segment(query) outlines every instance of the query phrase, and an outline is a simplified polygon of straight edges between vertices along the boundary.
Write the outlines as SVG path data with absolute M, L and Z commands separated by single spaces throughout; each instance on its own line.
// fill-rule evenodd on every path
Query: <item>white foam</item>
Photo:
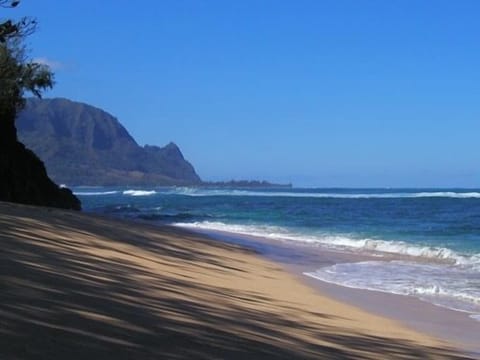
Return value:
M 308 234 L 294 233 L 288 229 L 279 226 L 228 224 L 220 222 L 203 221 L 192 223 L 177 223 L 173 225 L 197 229 L 219 231 L 284 241 L 293 241 L 337 248 L 353 251 L 366 251 L 377 254 L 397 254 L 408 255 L 422 262 L 390 261 L 371 261 L 359 263 L 339 264 L 304 274 L 317 279 L 348 287 L 405 295 L 414 296 L 438 305 L 461 311 L 473 313 L 480 313 L 480 254 L 467 255 L 457 253 L 451 249 L 443 248 L 424 247 L 399 241 L 389 241 L 373 239 L 357 239 L 352 237 L 326 234 Z M 443 260 L 441 263 L 431 260 Z
M 442 197 L 461 198 L 480 198 L 480 193 L 478 192 L 422 192 L 414 194 L 414 197 Z
M 480 321 L 480 314 L 473 314 L 475 315 L 470 315 L 470 319 L 471 318 L 477 321 Z
M 391 241 L 375 239 L 361 238 L 356 238 L 345 235 L 321 234 L 309 234 L 295 233 L 280 226 L 228 224 L 220 222 L 204 221 L 200 222 L 186 223 L 175 223 L 176 226 L 209 230 L 227 232 L 237 234 L 267 238 L 274 240 L 298 242 L 357 251 L 363 251 L 376 253 L 397 254 L 436 260 L 442 260 L 454 264 L 472 267 L 470 268 L 480 270 L 480 254 L 460 254 L 448 248 L 422 246 L 408 243 L 401 241 Z
M 275 226 L 263 225 L 250 225 L 228 224 L 219 222 L 205 221 L 200 222 L 186 223 L 179 222 L 172 225 L 176 226 L 196 229 L 211 230 L 239 234 L 252 236 L 272 238 L 285 239 L 289 238 L 288 232 L 284 228 Z
M 389 293 L 414 296 L 438 305 L 465 312 L 480 313 L 480 280 L 477 272 L 469 268 L 452 265 L 429 264 L 400 261 L 367 261 L 363 262 L 338 264 L 320 269 L 316 271 L 303 273 L 306 275 L 316 279 L 348 287 Z
M 455 192 L 451 191 L 445 192 L 407 192 L 385 193 L 339 193 L 317 192 L 276 191 L 263 191 L 241 190 L 210 189 L 192 188 L 177 188 L 172 192 L 179 195 L 192 196 L 246 196 L 269 197 L 287 197 L 310 198 L 329 198 L 352 199 L 388 198 L 420 198 L 429 197 L 452 198 L 480 198 L 480 192 Z
M 123 190 L 123 195 L 138 196 L 149 196 L 153 195 L 157 193 L 155 190 L 125 190 L 124 192 Z
M 75 195 L 82 196 L 94 196 L 111 195 L 116 194 L 119 192 L 117 191 L 103 191 L 101 192 L 74 192 Z
M 284 197 L 307 198 L 328 198 L 351 199 L 362 199 L 389 198 L 393 199 L 398 198 L 457 198 L 461 199 L 472 198 L 480 198 L 480 192 L 470 192 L 452 191 L 438 192 L 440 191 L 407 192 L 361 193 L 363 192 L 355 193 L 313 192 L 291 191 L 274 191 L 227 189 L 209 189 L 190 187 L 178 187 L 174 188 L 166 188 L 159 193 L 164 194 L 190 196 L 195 197 L 222 196 L 231 196 L 270 197 Z M 122 192 L 126 195 L 141 196 L 156 194 L 158 191 L 150 190 L 136 190 L 132 189 Z M 110 191 L 106 192 L 91 192 L 90 195 L 104 195 L 104 193 L 112 193 Z

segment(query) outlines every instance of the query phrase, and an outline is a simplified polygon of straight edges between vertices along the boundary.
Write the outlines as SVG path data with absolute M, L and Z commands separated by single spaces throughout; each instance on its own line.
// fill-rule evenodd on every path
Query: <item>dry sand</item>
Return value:
M 300 282 L 277 264 L 266 260 L 249 250 L 238 246 L 210 240 L 206 237 L 169 227 L 162 228 L 67 211 L 0 203 L 0 359 L 298 359 L 466 359 L 448 344 L 406 328 L 395 322 L 328 298 Z

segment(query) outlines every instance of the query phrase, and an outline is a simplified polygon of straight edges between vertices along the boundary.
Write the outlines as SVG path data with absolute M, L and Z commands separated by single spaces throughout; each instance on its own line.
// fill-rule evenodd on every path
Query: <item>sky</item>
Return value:
M 140 144 L 164 145 L 173 140 L 204 180 L 264 179 L 276 182 L 291 182 L 297 186 L 340 187 L 480 187 L 480 16 L 480 1 L 350 0 L 230 0 L 145 0 L 141 2 L 118 0 L 86 1 L 23 0 L 15 10 L 2 10 L 1 16 L 32 16 L 37 18 L 40 27 L 28 40 L 32 58 L 50 64 L 56 75 L 56 85 L 45 97 L 62 97 L 94 105 L 116 116 Z

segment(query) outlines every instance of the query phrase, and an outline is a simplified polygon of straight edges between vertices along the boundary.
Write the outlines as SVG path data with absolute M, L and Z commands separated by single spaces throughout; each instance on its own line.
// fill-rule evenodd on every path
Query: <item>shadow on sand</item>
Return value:
M 167 236 L 148 226 L 138 226 L 81 215 L 42 209 L 43 217 L 14 216 L 1 205 L 0 221 L 0 359 L 198 359 L 368 359 L 372 358 L 422 359 L 433 358 L 466 359 L 447 349 L 421 347 L 413 343 L 362 334 L 349 329 L 324 326 L 304 320 L 312 316 L 328 320 L 329 316 L 320 312 L 310 313 L 255 292 L 248 293 L 237 291 L 233 287 L 207 286 L 189 276 L 182 268 L 194 266 L 200 272 L 205 269 L 241 276 L 247 271 L 236 261 L 217 257 L 202 248 L 192 250 L 194 236 L 180 230 L 169 230 L 175 237 Z M 142 265 L 143 261 L 166 266 L 172 272 L 159 274 Z M 249 251 L 229 244 L 213 243 L 207 246 L 227 249 L 234 252 Z M 258 310 L 263 302 L 276 311 Z M 84 221 L 90 222 L 89 231 L 85 230 Z M 99 238 L 104 239 L 102 243 L 94 242 Z

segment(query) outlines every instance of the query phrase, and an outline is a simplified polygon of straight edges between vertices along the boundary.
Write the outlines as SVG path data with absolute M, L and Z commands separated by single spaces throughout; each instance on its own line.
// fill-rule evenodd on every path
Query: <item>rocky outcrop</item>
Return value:
M 45 167 L 41 160 L 30 150 L 18 141 L 12 115 L 1 113 L 0 116 L 0 201 L 5 201 L 36 205 L 62 208 L 80 210 L 81 206 L 80 201 L 67 189 L 61 188 L 51 181 L 47 174 Z
M 117 119 L 102 110 L 89 105 L 64 99 L 29 99 L 25 109 L 19 116 L 17 123 L 20 139 L 45 162 L 49 174 L 56 182 L 72 185 L 193 185 L 201 182 L 192 165 L 186 161 L 177 145 L 171 143 L 164 147 L 150 146 L 139 146 Z

